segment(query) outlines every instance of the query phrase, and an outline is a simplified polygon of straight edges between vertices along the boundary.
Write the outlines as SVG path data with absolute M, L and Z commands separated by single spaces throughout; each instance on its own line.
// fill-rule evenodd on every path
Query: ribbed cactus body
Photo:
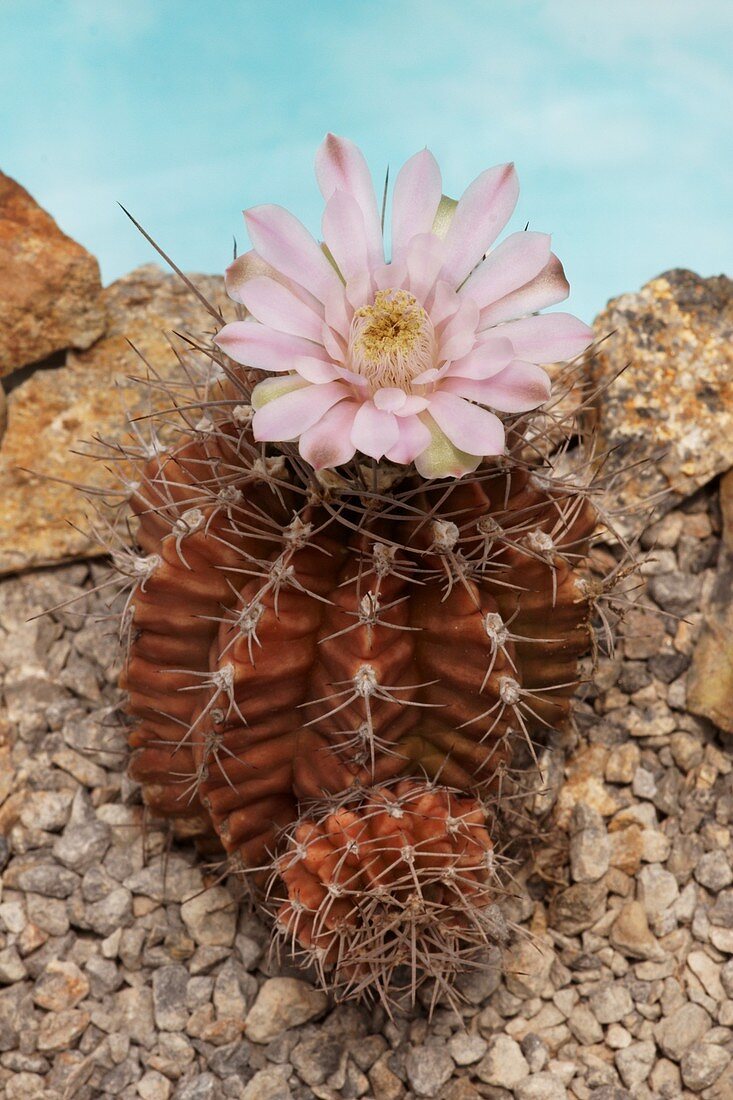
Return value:
M 598 519 L 589 493 L 571 476 L 561 479 L 519 457 L 488 461 L 470 478 L 429 483 L 409 473 L 385 490 L 379 480 L 393 471 L 363 468 L 348 480 L 318 478 L 289 453 L 266 453 L 253 443 L 235 379 L 217 387 L 206 427 L 141 460 L 128 499 L 137 524 L 137 549 L 118 554 L 115 564 L 131 586 L 122 615 L 129 645 L 122 679 L 131 718 L 131 772 L 153 812 L 181 820 L 205 847 L 219 842 L 236 868 L 247 872 L 280 937 L 318 966 L 327 984 L 348 996 L 375 990 L 388 1001 L 402 963 L 409 963 L 413 989 L 416 971 L 445 977 L 472 964 L 479 946 L 496 935 L 498 827 L 516 740 L 529 739 L 566 721 L 582 658 L 591 648 L 595 588 L 585 577 L 587 549 Z
M 510 467 L 491 470 L 469 484 L 403 490 L 403 503 L 363 510 L 356 501 L 310 502 L 294 491 L 265 483 L 236 447 L 235 425 L 228 424 L 213 440 L 188 441 L 174 454 L 149 461 L 132 502 L 140 521 L 139 580 L 130 603 L 131 642 L 123 682 L 129 693 L 129 712 L 140 721 L 131 736 L 133 775 L 143 783 L 147 802 L 157 811 L 177 815 L 208 812 L 225 848 L 249 868 L 262 866 L 277 849 L 278 831 L 298 818 L 301 803 L 404 777 L 419 776 L 467 792 L 490 792 L 510 757 L 512 735 L 561 723 L 577 681 L 577 660 L 589 647 L 589 599 L 581 571 L 595 513 L 585 497 L 545 487 L 532 473 Z

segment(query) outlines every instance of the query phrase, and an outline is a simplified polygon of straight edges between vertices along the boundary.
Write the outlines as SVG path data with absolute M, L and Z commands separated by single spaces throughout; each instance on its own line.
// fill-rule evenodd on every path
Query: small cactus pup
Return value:
M 512 164 L 486 170 L 455 203 L 443 196 L 439 166 L 427 150 L 412 156 L 398 174 L 391 199 L 391 256 L 385 256 L 383 221 L 366 161 L 353 143 L 329 134 L 317 153 L 316 173 L 325 201 L 321 244 L 285 209 L 265 204 L 244 213 L 253 248 L 232 263 L 225 280 L 239 319 L 218 324 L 211 340 L 194 344 L 208 365 L 208 378 L 180 406 L 181 432 L 174 442 L 129 450 L 137 469 L 126 493 L 138 543 L 114 558 L 128 586 L 123 618 L 128 644 L 122 681 L 132 721 L 130 770 L 153 812 L 188 821 L 190 832 L 218 838 L 233 867 L 248 874 L 258 904 L 272 915 L 275 937 L 312 965 L 336 995 L 391 997 L 432 977 L 447 991 L 457 973 L 481 964 L 481 951 L 500 934 L 502 824 L 515 776 L 514 749 L 567 721 L 582 658 L 592 649 L 594 604 L 608 585 L 586 577 L 587 554 L 599 522 L 593 459 L 571 412 L 563 411 L 576 367 L 567 367 L 553 393 L 544 365 L 575 359 L 591 344 L 591 329 L 567 313 L 538 313 L 568 296 L 568 284 L 546 234 L 517 231 L 495 245 L 517 202 L 519 184 Z

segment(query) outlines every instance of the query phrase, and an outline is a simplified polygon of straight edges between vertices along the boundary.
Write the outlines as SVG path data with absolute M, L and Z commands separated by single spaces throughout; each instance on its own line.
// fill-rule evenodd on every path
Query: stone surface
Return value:
M 711 1043 L 697 1043 L 685 1053 L 680 1064 L 681 1075 L 685 1086 L 695 1092 L 699 1092 L 711 1086 L 721 1075 L 731 1060 L 731 1055 L 728 1050 Z
M 126 419 L 147 414 L 151 407 L 146 389 L 129 380 L 146 376 L 145 364 L 129 344 L 133 344 L 163 379 L 180 378 L 182 370 L 170 345 L 170 340 L 190 365 L 194 362 L 183 341 L 173 336 L 173 330 L 190 333 L 198 338 L 214 324 L 212 318 L 179 279 L 150 264 L 131 273 L 104 290 L 103 303 L 108 319 L 105 336 L 86 352 L 69 354 L 65 367 L 37 371 L 13 391 L 8 400 L 8 426 L 0 448 L 0 573 L 101 552 L 96 538 L 85 533 L 93 516 L 89 505 L 73 487 L 36 476 L 40 474 L 95 486 L 110 486 L 112 475 L 102 462 L 70 452 L 84 450 L 83 441 L 99 436 L 111 443 L 131 442 Z M 196 275 L 191 277 L 215 305 L 225 302 L 222 279 Z M 152 403 L 165 408 L 170 399 L 160 393 Z M 86 453 L 107 454 L 98 444 L 93 444 Z M 108 464 L 121 476 L 125 471 L 116 462 Z
M 660 1049 L 671 1059 L 679 1061 L 687 1050 L 705 1034 L 711 1025 L 710 1016 L 702 1006 L 694 1003 L 686 1003 L 666 1018 L 655 1028 L 655 1038 Z
M 405 1068 L 410 1085 L 417 1096 L 432 1097 L 439 1097 L 443 1087 L 451 1077 L 454 1067 L 453 1060 L 445 1046 L 417 1046 L 411 1050 L 405 1061 Z
M 733 733 L 733 708 L 730 703 L 733 694 L 733 571 L 733 470 L 721 479 L 720 490 L 724 546 L 721 551 L 715 583 L 704 610 L 705 624 L 694 652 L 687 680 L 687 704 L 692 712 L 709 719 L 726 732 Z
M 595 335 L 602 340 L 589 366 L 595 382 L 606 383 L 623 370 L 603 396 L 598 415 L 600 451 L 610 450 L 608 474 L 633 463 L 638 464 L 616 489 L 614 504 L 636 504 L 642 499 L 667 490 L 667 495 L 655 504 L 663 512 L 733 465 L 733 350 L 729 337 L 733 316 L 733 283 L 724 276 L 703 279 L 688 270 L 670 270 L 647 284 L 638 292 L 613 299 L 594 322 Z
M 286 977 L 270 978 L 262 987 L 255 1002 L 249 1012 L 245 1022 L 245 1033 L 249 1039 L 257 1043 L 266 1043 L 275 1038 L 285 1029 L 296 1026 L 321 1015 L 325 1010 L 327 1003 L 325 994 L 300 980 Z
M 55 222 L 17 182 L 0 172 L 0 377 L 68 348 L 88 348 L 104 331 L 105 319 L 98 263 L 85 249 L 63 233 Z
M 507 1035 L 497 1035 L 491 1039 L 486 1053 L 476 1068 L 477 1076 L 487 1084 L 502 1088 L 513 1089 L 525 1078 L 529 1076 L 529 1067 L 518 1043 Z

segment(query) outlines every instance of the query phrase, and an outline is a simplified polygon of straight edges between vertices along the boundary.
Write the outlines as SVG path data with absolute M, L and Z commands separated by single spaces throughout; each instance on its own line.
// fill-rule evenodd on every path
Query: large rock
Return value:
M 595 321 L 594 329 L 601 343 L 589 366 L 595 382 L 606 384 L 623 370 L 598 401 L 599 453 L 608 453 L 604 476 L 636 463 L 613 489 L 613 504 L 630 506 L 664 491 L 665 495 L 654 503 L 663 512 L 733 465 L 733 345 L 729 339 L 733 320 L 733 281 L 724 276 L 703 279 L 688 270 L 671 270 L 648 283 L 638 292 L 613 299 Z
M 0 376 L 69 348 L 87 349 L 103 333 L 105 320 L 98 263 L 88 252 L 61 231 L 51 216 L 44 211 L 22 187 L 9 177 L 0 172 Z
M 183 340 L 173 335 L 174 330 L 202 337 L 213 329 L 213 319 L 177 276 L 164 274 L 156 265 L 146 265 L 121 279 L 102 292 L 109 323 L 105 336 L 86 352 L 69 354 L 62 368 L 38 370 L 8 396 L 8 426 L 0 448 L 0 573 L 97 554 L 103 549 L 87 531 L 94 516 L 88 503 L 72 486 L 36 477 L 36 473 L 94 486 L 108 486 L 124 470 L 119 462 L 97 461 L 71 451 L 84 451 L 83 441 L 98 437 L 110 443 L 130 442 L 127 418 L 143 417 L 152 409 L 147 389 L 130 380 L 147 376 L 141 354 L 162 380 L 173 379 L 185 385 L 185 375 L 171 343 L 189 364 L 199 371 L 204 360 L 200 355 L 195 366 Z M 212 303 L 221 306 L 226 300 L 222 278 L 194 274 L 193 280 Z M 151 390 L 153 408 L 170 407 L 170 396 Z M 86 449 L 98 453 L 110 453 L 98 445 Z M 139 422 L 143 437 L 147 435 L 145 420 Z
M 729 734 L 733 734 L 733 470 L 721 480 L 720 495 L 723 518 L 723 542 L 715 584 L 705 609 L 705 624 L 694 653 L 687 680 L 687 706 L 691 712 L 707 718 Z

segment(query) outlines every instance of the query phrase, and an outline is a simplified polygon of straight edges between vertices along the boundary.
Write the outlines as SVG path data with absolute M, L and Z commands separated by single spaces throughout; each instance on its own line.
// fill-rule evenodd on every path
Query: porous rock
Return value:
M 172 332 L 185 332 L 202 339 L 215 322 L 178 277 L 164 274 L 155 264 L 134 270 L 103 291 L 103 302 L 108 318 L 105 335 L 86 351 L 69 353 L 64 367 L 39 370 L 13 390 L 8 399 L 8 425 L 0 447 L 0 573 L 98 554 L 103 547 L 88 531 L 94 517 L 89 505 L 68 481 L 99 487 L 114 484 L 112 468 L 119 477 L 126 473 L 122 463 L 95 461 L 87 455 L 110 453 L 100 445 L 84 447 L 83 442 L 99 437 L 112 444 L 134 442 L 127 422 L 170 404 L 169 396 L 159 392 L 151 397 L 146 388 L 130 380 L 147 376 L 144 358 L 162 381 L 181 378 L 181 367 L 173 346 L 193 370 L 197 369 L 184 341 Z M 224 300 L 222 279 L 193 274 L 192 279 L 213 304 Z M 64 479 L 64 484 L 45 479 L 55 477 Z
M 52 217 L 40 207 L 25 189 L 0 171 L 0 377 L 67 348 L 87 349 L 104 332 L 105 316 L 98 262 L 84 248 L 62 232 Z
M 666 272 L 648 283 L 637 293 L 625 294 L 611 301 L 595 322 L 595 331 L 600 343 L 588 366 L 595 383 L 606 384 L 618 375 L 599 400 L 597 416 L 600 451 L 608 456 L 607 475 L 634 464 L 614 490 L 614 506 L 635 504 L 655 494 L 666 494 L 655 501 L 658 512 L 667 510 L 733 465 L 733 347 L 729 337 L 733 316 L 733 282 L 724 276 L 703 279 L 690 271 L 678 269 Z

